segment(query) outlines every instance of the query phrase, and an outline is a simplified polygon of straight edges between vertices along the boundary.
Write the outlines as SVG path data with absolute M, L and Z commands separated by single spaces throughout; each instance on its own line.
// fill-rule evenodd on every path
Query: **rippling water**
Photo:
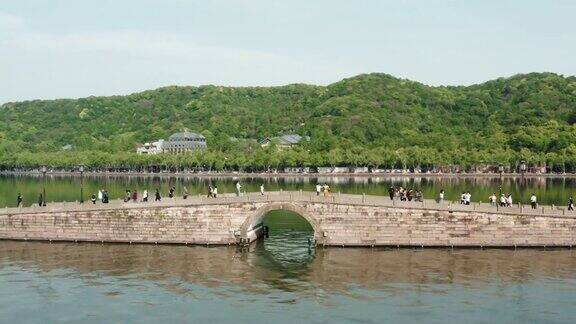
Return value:
M 87 323 L 155 323 L 159 321 L 199 323 L 211 322 L 260 323 L 358 323 L 409 322 L 454 323 L 536 323 L 553 322 L 573 323 L 576 316 L 576 250 L 456 250 L 316 249 L 307 247 L 310 232 L 297 228 L 271 230 L 269 239 L 245 249 L 230 247 L 77 244 L 67 243 L 52 244 L 44 243 L 0 241 L 0 323 L 82 322 Z

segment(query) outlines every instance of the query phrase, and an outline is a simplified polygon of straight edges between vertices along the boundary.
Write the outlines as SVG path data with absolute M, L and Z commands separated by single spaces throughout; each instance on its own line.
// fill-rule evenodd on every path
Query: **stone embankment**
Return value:
M 213 244 L 245 244 L 256 240 L 261 234 L 262 220 L 269 211 L 281 209 L 293 211 L 303 216 L 313 226 L 315 242 L 320 245 L 331 246 L 458 247 L 548 247 L 555 246 L 570 247 L 576 244 L 576 214 L 557 207 L 543 206 L 535 210 L 519 205 L 513 208 L 498 208 L 476 203 L 469 206 L 455 205 L 449 202 L 439 204 L 434 201 L 414 202 L 392 201 L 385 197 L 357 195 L 336 195 L 327 197 L 301 192 L 275 192 L 264 195 L 250 194 L 239 197 L 225 196 L 216 199 L 201 197 L 191 197 L 187 199 L 166 199 L 162 202 L 128 203 L 114 201 L 109 204 L 87 204 L 59 203 L 45 207 L 11 208 L 0 209 L 0 239 L 27 240 L 142 243 Z

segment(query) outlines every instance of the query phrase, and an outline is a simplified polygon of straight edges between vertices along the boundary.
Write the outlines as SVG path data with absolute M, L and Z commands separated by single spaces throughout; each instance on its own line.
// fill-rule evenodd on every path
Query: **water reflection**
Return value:
M 276 244 L 282 240 L 301 246 L 303 236 L 292 233 L 243 249 L 232 247 L 165 246 L 143 245 L 113 245 L 0 241 L 0 310 L 2 321 L 39 323 L 52 322 L 123 322 L 156 323 L 160 321 L 179 322 L 299 323 L 320 322 L 338 323 L 427 322 L 447 323 L 476 322 L 573 322 L 576 306 L 576 253 L 572 250 L 411 250 L 318 248 L 313 256 L 303 249 L 286 251 Z
M 282 177 L 249 177 L 241 178 L 219 177 L 195 177 L 191 176 L 173 177 L 119 176 L 95 176 L 85 177 L 84 186 L 85 199 L 91 194 L 105 187 L 113 199 L 122 198 L 126 189 L 142 191 L 144 189 L 152 190 L 158 188 L 166 194 L 169 187 L 176 186 L 176 195 L 181 195 L 185 186 L 191 195 L 206 194 L 208 184 L 217 185 L 220 193 L 229 193 L 234 191 L 235 181 L 241 180 L 245 191 L 258 192 L 262 183 L 268 191 L 279 190 L 301 190 L 314 191 L 316 183 L 329 183 L 334 192 L 382 195 L 387 195 L 388 186 L 400 186 L 421 189 L 426 198 L 436 198 L 440 190 L 445 189 L 447 200 L 457 200 L 462 191 L 471 191 L 473 201 L 486 201 L 489 195 L 500 192 L 512 194 L 516 202 L 527 202 L 532 193 L 536 193 L 540 202 L 546 204 L 564 205 L 573 194 L 576 187 L 576 178 L 568 177 L 507 177 L 503 178 L 493 177 L 406 177 L 400 176 L 388 177 L 384 176 L 362 177 L 302 177 L 298 176 Z M 0 175 L 0 206 L 15 206 L 17 192 L 23 192 L 25 205 L 35 203 L 44 185 L 42 176 L 10 176 Z M 48 201 L 74 201 L 80 199 L 79 177 L 61 176 L 47 176 L 46 189 Z
M 279 285 L 269 283 L 289 283 L 296 280 L 307 285 L 299 285 L 299 293 L 306 293 L 319 287 L 327 291 L 345 291 L 355 287 L 366 289 L 378 289 L 391 284 L 456 284 L 476 286 L 495 281 L 502 286 L 514 283 L 527 282 L 539 277 L 570 278 L 574 279 L 576 275 L 576 252 L 572 250 L 433 250 L 328 248 L 316 250 L 314 256 L 304 252 L 294 259 L 283 260 L 267 248 L 265 241 L 253 246 L 248 251 L 234 247 L 161 246 L 147 245 L 114 245 L 25 242 L 1 241 L 0 246 L 0 268 L 15 267 L 34 271 L 40 274 L 61 271 L 64 276 L 74 276 L 90 281 L 106 276 L 125 278 L 137 278 L 161 282 L 174 280 L 193 283 L 208 287 L 224 285 L 236 285 L 249 292 L 263 285 L 276 289 Z

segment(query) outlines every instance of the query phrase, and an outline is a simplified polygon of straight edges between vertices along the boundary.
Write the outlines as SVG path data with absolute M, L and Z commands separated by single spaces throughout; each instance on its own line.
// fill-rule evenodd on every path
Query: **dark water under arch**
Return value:
M 282 268 L 287 271 L 294 270 L 298 270 L 313 260 L 314 256 L 314 252 L 313 239 L 314 231 L 311 224 L 302 216 L 294 212 L 285 210 L 274 210 L 267 213 L 262 219 L 263 224 L 269 228 L 268 237 L 263 238 L 255 243 L 255 251 L 263 256 L 263 260 L 270 263 L 270 265 Z

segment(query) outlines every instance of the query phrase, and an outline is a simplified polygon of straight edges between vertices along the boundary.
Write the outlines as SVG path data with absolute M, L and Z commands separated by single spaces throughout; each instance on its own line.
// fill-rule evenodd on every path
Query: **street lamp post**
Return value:
M 500 175 L 500 182 L 499 191 L 500 195 L 499 200 L 500 198 L 501 196 L 502 198 L 502 184 L 503 180 L 502 176 L 503 174 L 504 168 L 502 164 L 500 164 L 498 168 Z
M 84 166 L 79 166 L 79 170 L 81 178 L 80 196 L 80 203 L 82 204 L 84 202 L 83 199 L 83 178 Z
M 47 170 L 46 166 L 42 166 L 41 173 L 42 171 L 43 177 L 43 187 L 42 202 L 42 206 L 46 206 L 46 174 Z

